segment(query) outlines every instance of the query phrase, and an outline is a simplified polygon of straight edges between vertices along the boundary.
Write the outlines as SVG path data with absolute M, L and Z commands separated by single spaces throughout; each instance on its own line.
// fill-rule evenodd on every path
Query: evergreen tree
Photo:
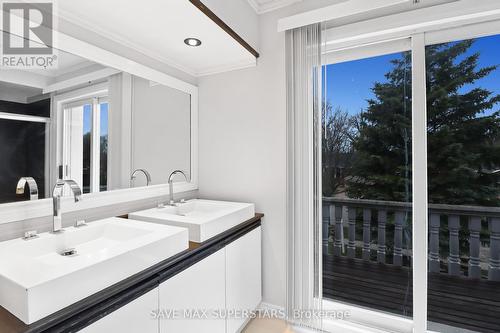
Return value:
M 407 51 L 400 59 L 393 61 L 394 69 L 386 75 L 387 83 L 374 83 L 373 92 L 376 98 L 368 100 L 368 109 L 360 114 L 359 132 L 353 143 L 355 151 L 355 155 L 351 172 L 352 178 L 349 179 L 347 190 L 349 197 L 364 199 L 403 201 L 408 201 L 410 188 L 408 180 L 410 176 L 411 165 L 411 56 Z
M 428 156 L 429 176 L 429 201 L 433 203 L 462 204 L 494 206 L 499 205 L 500 159 L 500 114 L 498 107 L 500 96 L 474 85 L 479 80 L 491 74 L 497 67 L 478 68 L 479 54 L 466 55 L 473 41 L 463 41 L 430 46 L 426 48 L 427 74 Z M 402 201 L 411 201 L 411 55 L 406 51 L 400 59 L 393 61 L 394 68 L 386 74 L 387 82 L 374 84 L 373 91 L 375 98 L 369 100 L 367 110 L 361 114 L 359 133 L 354 142 L 355 154 L 351 178 L 348 185 L 348 196 L 356 198 Z

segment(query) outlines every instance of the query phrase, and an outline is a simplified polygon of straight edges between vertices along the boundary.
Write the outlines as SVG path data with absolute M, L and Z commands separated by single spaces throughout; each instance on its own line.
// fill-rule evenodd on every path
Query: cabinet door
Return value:
M 147 293 L 115 311 L 103 318 L 80 331 L 82 333 L 108 333 L 112 332 L 129 333 L 159 333 L 158 320 L 153 315 L 154 311 L 156 311 L 158 307 L 158 288 L 155 289 Z
M 233 310 L 238 311 L 245 310 L 252 311 L 256 309 L 261 301 L 261 227 L 259 227 L 237 240 L 226 246 L 226 306 L 229 311 Z M 227 328 L 226 333 L 231 333 L 238 332 L 246 322 L 245 316 L 239 315 L 227 320 Z
M 214 311 L 223 311 L 225 307 L 225 249 L 222 249 L 176 275 L 164 282 L 160 286 L 160 312 L 165 315 L 160 316 L 160 333 L 225 333 L 225 320 L 210 316 Z M 206 314 L 210 315 L 208 319 L 202 316 Z M 207 314 L 202 312 L 207 310 Z

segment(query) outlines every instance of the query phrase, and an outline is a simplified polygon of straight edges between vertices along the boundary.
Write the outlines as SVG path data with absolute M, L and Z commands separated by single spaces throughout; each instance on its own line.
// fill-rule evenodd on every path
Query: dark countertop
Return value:
M 264 215 L 257 213 L 254 217 L 202 243 L 196 243 L 190 242 L 188 249 L 124 280 L 61 310 L 30 325 L 25 324 L 5 309 L 0 306 L 0 333 L 35 333 L 44 332 L 57 333 L 76 332 L 107 315 L 158 286 L 159 284 L 212 254 L 261 225 L 261 220 Z

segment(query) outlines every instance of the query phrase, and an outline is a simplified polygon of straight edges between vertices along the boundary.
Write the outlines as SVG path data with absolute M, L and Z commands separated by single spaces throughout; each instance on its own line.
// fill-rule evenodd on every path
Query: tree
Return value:
M 500 99 L 500 95 L 494 95 L 490 91 L 477 87 L 464 92 L 463 88 L 489 75 L 496 67 L 478 68 L 478 60 L 481 55 L 477 53 L 458 60 L 472 46 L 473 40 L 457 43 L 451 43 L 427 47 L 428 116 L 429 186 L 430 201 L 434 203 L 465 204 L 495 206 L 499 204 L 499 188 L 500 174 L 493 172 L 500 167 L 500 147 L 498 143 L 500 132 L 500 118 L 498 109 L 493 111 Z
M 332 105 L 328 102 L 323 104 L 322 109 L 322 125 L 323 129 L 322 142 L 322 150 L 323 196 L 332 196 L 338 192 L 345 184 L 346 177 L 349 173 L 353 152 L 353 148 L 352 143 L 356 135 L 355 122 L 355 117 L 348 114 L 349 113 L 339 108 L 332 110 Z
M 353 176 L 348 183 L 347 191 L 349 196 L 353 198 L 402 201 L 409 201 L 410 197 L 411 141 L 411 55 L 407 52 L 402 54 L 402 58 L 394 61 L 394 69 L 386 74 L 387 82 L 383 83 L 375 83 L 372 90 L 376 98 L 368 100 L 368 107 L 366 111 L 362 112 L 359 117 L 359 134 L 353 144 L 356 153 L 353 163 L 352 172 Z
M 500 172 L 494 172 L 500 168 L 500 112 L 496 109 L 500 100 L 500 96 L 477 86 L 476 82 L 492 73 L 497 67 L 478 68 L 479 54 L 466 54 L 474 41 L 462 41 L 426 47 L 427 77 L 428 149 L 429 201 L 433 203 L 462 204 L 493 206 L 500 204 Z M 348 193 L 350 197 L 357 198 L 402 201 L 411 201 L 411 54 L 405 51 L 400 59 L 393 61 L 394 68 L 386 74 L 387 82 L 374 84 L 373 91 L 375 97 L 368 101 L 368 109 L 361 113 L 359 134 L 353 144 L 356 152 L 352 173 L 357 176 L 348 183 Z

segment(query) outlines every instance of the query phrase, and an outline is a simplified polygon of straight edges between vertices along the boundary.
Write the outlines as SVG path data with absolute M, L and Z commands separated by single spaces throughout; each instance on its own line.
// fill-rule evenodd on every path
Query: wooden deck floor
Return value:
M 323 297 L 327 298 L 402 315 L 412 316 L 412 273 L 408 268 L 363 261 L 359 259 L 348 259 L 343 257 L 323 256 Z M 430 321 L 480 332 L 496 333 L 500 332 L 500 283 L 483 280 L 477 281 L 440 274 L 430 274 L 428 284 L 428 317 Z

